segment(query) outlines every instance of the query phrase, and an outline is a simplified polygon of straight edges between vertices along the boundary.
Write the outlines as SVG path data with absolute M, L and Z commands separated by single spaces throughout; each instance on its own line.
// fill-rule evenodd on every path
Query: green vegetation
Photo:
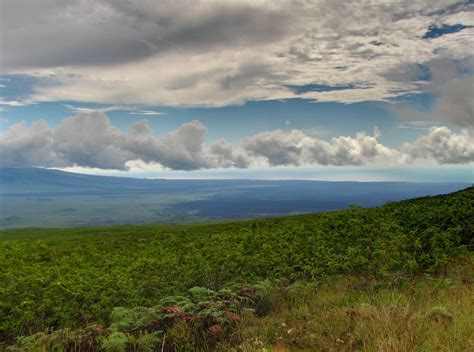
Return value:
M 164 226 L 160 225 L 62 229 L 25 229 L 0 231 L 0 341 L 12 351 L 61 350 L 151 351 L 200 350 L 270 350 L 285 351 L 289 349 L 326 350 L 354 348 L 366 350 L 470 350 L 473 343 L 469 318 L 474 313 L 471 281 L 474 220 L 474 187 L 448 195 L 416 199 L 370 209 L 353 208 L 343 211 L 262 220 L 206 225 Z
M 281 301 L 266 317 L 250 317 L 244 320 L 241 325 L 240 335 L 244 351 L 251 351 L 267 349 L 267 351 L 350 351 L 472 351 L 474 347 L 473 320 L 474 312 L 474 294 L 471 280 L 474 274 L 472 258 L 452 267 L 448 278 L 427 276 L 406 279 L 396 285 L 387 285 L 377 281 L 352 277 L 323 283 L 310 290 L 304 285 L 290 296 L 287 291 L 283 291 Z
M 100 194 L 75 195 L 21 196 L 4 197 L 2 201 L 8 206 L 1 207 L 0 227 L 7 228 L 15 228 L 35 226 L 48 227 L 56 226 L 63 227 L 90 226 L 143 223 L 166 222 L 185 223 L 206 221 L 205 217 L 201 218 L 191 212 L 174 210 L 172 206 L 176 203 L 202 199 L 205 195 L 197 194 L 186 195 L 182 194 L 168 194 L 139 193 L 135 194 L 108 195 Z M 207 196 L 213 196 L 210 192 Z

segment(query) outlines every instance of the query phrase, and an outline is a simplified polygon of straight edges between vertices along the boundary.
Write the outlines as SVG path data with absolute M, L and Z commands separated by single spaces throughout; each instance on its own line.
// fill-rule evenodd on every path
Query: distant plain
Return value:
M 345 209 L 351 205 L 370 207 L 381 205 L 388 202 L 423 196 L 453 192 L 471 186 L 466 183 L 375 182 L 339 182 L 290 180 L 182 180 L 144 179 L 76 174 L 53 170 L 30 168 L 1 168 L 0 173 L 0 228 L 29 227 L 63 227 L 153 223 L 192 223 L 267 217 Z

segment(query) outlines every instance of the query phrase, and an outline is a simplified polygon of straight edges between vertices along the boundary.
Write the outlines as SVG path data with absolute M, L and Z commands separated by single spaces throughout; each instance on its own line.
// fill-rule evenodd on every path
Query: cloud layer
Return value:
M 131 162 L 137 161 L 147 164 L 157 164 L 172 170 L 189 170 L 219 168 L 234 168 L 313 165 L 353 166 L 366 165 L 395 165 L 423 160 L 445 164 L 463 164 L 474 162 L 474 136 L 466 129 L 457 134 L 446 127 L 434 127 L 429 130 L 427 135 L 420 137 L 412 143 L 406 143 L 400 151 L 384 145 L 379 141 L 380 133 L 376 127 L 372 136 L 360 132 L 355 137 L 339 136 L 327 141 L 312 137 L 299 130 L 286 131 L 278 130 L 261 133 L 244 138 L 240 146 L 236 147 L 221 138 L 206 149 L 205 142 L 207 127 L 197 120 L 185 123 L 177 129 L 162 136 L 155 136 L 145 120 L 133 124 L 131 132 L 125 133 L 114 126 L 104 111 L 95 111 L 64 119 L 55 129 L 51 129 L 45 121 L 38 121 L 29 126 L 24 122 L 15 124 L 0 135 L 0 158 L 2 166 L 81 167 L 126 170 Z
M 410 161 L 417 159 L 434 159 L 440 164 L 464 164 L 474 161 L 474 138 L 472 134 L 469 134 L 467 130 L 462 130 L 460 134 L 456 134 L 446 127 L 434 127 L 429 129 L 428 135 L 418 138 L 415 142 L 404 144 L 405 157 L 408 157 Z
M 47 123 L 43 121 L 35 122 L 30 128 L 23 122 L 14 125 L 0 136 L 0 157 L 2 166 L 41 166 L 62 167 L 75 166 L 95 168 L 125 170 L 129 161 L 140 160 L 146 163 L 157 163 L 167 168 L 178 170 L 192 170 L 204 168 L 229 167 L 235 166 L 246 167 L 246 160 L 238 155 L 226 144 L 222 141 L 217 142 L 209 151 L 205 151 L 203 146 L 207 128 L 198 121 L 187 122 L 177 129 L 161 137 L 153 136 L 146 120 L 133 124 L 132 132 L 124 133 L 114 126 L 103 111 L 90 112 L 64 119 L 56 129 L 49 129 Z
M 251 156 L 264 156 L 271 166 L 290 165 L 297 166 L 303 164 L 313 164 L 338 166 L 355 165 L 363 165 L 369 163 L 391 163 L 396 162 L 399 157 L 399 153 L 395 150 L 387 147 L 378 142 L 379 133 L 376 128 L 373 136 L 368 136 L 364 133 L 358 133 L 355 138 L 344 136 L 333 138 L 328 142 L 307 136 L 304 132 L 297 130 L 293 130 L 289 133 L 279 130 L 262 133 L 244 139 L 243 143 L 243 147 Z
M 137 0 L 133 1 L 51 0 L 26 1 L 6 0 L 1 2 L 2 68 L 6 74 L 19 73 L 43 78 L 34 86 L 30 99 L 37 101 L 73 101 L 120 104 L 219 106 L 241 103 L 250 100 L 300 98 L 349 103 L 368 100 L 386 100 L 403 95 L 426 91 L 426 80 L 418 67 L 437 60 L 464 60 L 473 58 L 474 35 L 473 3 L 447 0 L 380 2 L 356 2 L 327 0 L 311 1 L 159 1 Z M 451 86 L 437 91 L 441 97 L 439 114 L 443 116 L 453 100 Z M 453 120 L 460 126 L 466 125 L 466 110 Z M 453 82 L 458 92 L 469 82 Z M 437 30 L 435 35 L 429 34 L 439 28 L 456 28 L 449 31 Z

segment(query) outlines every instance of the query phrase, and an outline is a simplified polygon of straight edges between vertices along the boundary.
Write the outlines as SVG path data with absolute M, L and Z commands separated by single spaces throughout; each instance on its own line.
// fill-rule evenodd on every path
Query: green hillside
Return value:
M 391 301 L 416 299 L 409 307 L 444 328 L 429 328 L 431 332 L 448 333 L 450 323 L 458 336 L 441 338 L 435 343 L 454 348 L 472 347 L 472 336 L 464 336 L 469 320 L 461 317 L 472 312 L 473 305 L 458 307 L 461 319 L 448 310 L 451 289 L 459 295 L 457 302 L 469 301 L 473 297 L 471 285 L 474 220 L 474 187 L 451 194 L 393 203 L 379 208 L 363 209 L 356 207 L 343 211 L 250 221 L 203 225 L 164 226 L 158 225 L 60 229 L 21 229 L 0 231 L 0 350 L 11 345 L 10 350 L 78 350 L 140 351 L 211 350 L 273 350 L 304 349 L 308 350 L 355 349 L 380 350 L 376 334 L 357 337 L 356 328 L 349 329 L 345 324 L 365 314 L 373 319 Z M 291 310 L 300 307 L 312 317 L 303 325 Z M 430 306 L 437 297 L 446 303 L 442 306 Z M 310 326 L 316 324 L 312 331 L 300 331 L 298 327 Z M 280 319 L 296 320 L 293 328 Z M 323 322 L 330 323 L 333 318 L 334 325 L 321 330 Z M 341 316 L 328 313 L 337 306 Z M 353 307 L 366 303 L 367 307 L 358 310 Z M 286 332 L 295 328 L 295 335 Z

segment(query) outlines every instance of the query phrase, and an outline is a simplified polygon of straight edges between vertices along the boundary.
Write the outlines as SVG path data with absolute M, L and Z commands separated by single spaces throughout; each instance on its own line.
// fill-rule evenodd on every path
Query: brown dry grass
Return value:
M 386 351 L 474 351 L 474 294 L 472 280 L 474 271 L 472 259 L 456 267 L 448 278 L 418 278 L 393 287 L 380 288 L 372 284 L 354 285 L 353 279 L 324 284 L 299 301 L 282 302 L 266 318 L 248 317 L 242 325 L 241 335 L 244 341 L 238 350 L 249 351 Z

